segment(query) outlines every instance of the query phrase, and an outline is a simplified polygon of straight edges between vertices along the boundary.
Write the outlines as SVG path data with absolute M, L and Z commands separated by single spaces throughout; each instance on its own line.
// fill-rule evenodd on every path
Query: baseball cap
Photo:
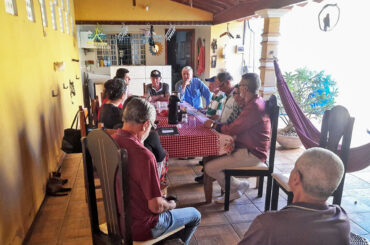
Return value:
M 214 76 L 210 78 L 206 78 L 205 81 L 210 82 L 215 82 L 216 80 L 216 76 Z
M 157 70 L 152 70 L 150 76 L 153 77 L 161 77 L 161 72 Z

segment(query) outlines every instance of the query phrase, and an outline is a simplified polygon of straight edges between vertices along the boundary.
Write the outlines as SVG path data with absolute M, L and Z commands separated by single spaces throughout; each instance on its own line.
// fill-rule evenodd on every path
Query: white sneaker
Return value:
M 245 181 L 241 182 L 238 188 L 238 190 L 241 194 L 242 195 L 247 192 L 248 188 L 249 190 L 249 186 L 250 186 L 248 181 Z
M 243 195 L 239 192 L 241 191 L 237 191 L 235 192 L 230 194 L 229 202 L 230 200 L 230 202 L 241 197 Z M 219 204 L 223 204 L 225 201 L 225 195 L 221 197 L 219 197 L 219 198 L 214 201 Z

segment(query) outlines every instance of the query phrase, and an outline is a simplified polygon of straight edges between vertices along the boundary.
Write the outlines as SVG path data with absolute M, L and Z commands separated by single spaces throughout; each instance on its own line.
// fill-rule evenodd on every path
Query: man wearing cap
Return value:
M 208 106 L 206 114 L 210 119 L 216 120 L 220 117 L 222 112 L 223 104 L 225 97 L 225 95 L 219 88 L 215 83 L 216 79 L 216 75 L 208 79 L 204 79 L 209 83 L 209 90 L 213 93 L 210 104 Z
M 206 105 L 207 107 L 210 102 L 211 97 L 211 93 L 207 86 L 198 78 L 193 78 L 193 69 L 189 66 L 185 66 L 182 70 L 182 80 L 178 81 L 175 85 L 175 91 L 179 93 L 181 101 L 186 101 L 195 108 L 198 109 L 203 107 L 202 101 L 201 97 L 204 97 Z
M 151 84 L 146 85 L 145 92 L 144 96 L 149 99 L 149 101 L 153 102 L 160 101 L 168 101 L 169 97 L 169 87 L 167 83 L 161 83 L 161 72 L 157 70 L 153 70 L 151 73 Z

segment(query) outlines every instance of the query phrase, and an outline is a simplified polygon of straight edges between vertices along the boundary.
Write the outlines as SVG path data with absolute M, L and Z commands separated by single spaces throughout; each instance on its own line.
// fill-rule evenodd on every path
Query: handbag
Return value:
M 62 142 L 62 146 L 61 148 L 64 152 L 69 153 L 81 153 L 82 151 L 81 138 L 81 130 L 77 129 L 78 123 L 78 115 L 79 111 L 77 111 L 71 126 L 70 128 L 64 129 L 64 134 Z M 74 125 L 75 123 L 75 127 L 74 129 Z

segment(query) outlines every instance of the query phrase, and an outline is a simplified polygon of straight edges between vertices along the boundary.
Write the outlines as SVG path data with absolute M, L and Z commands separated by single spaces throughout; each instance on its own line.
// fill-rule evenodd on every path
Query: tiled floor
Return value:
M 202 221 L 192 240 L 191 245 L 225 244 L 230 245 L 237 244 L 255 217 L 261 213 L 264 207 L 264 198 L 257 198 L 256 189 L 252 188 L 240 199 L 232 203 L 228 212 L 223 212 L 223 205 L 214 203 L 205 205 L 204 201 L 203 186 L 194 182 L 194 177 L 200 173 L 201 167 L 197 164 L 198 159 L 192 160 L 171 160 L 169 171 L 169 193 L 177 195 L 178 199 L 178 207 L 195 206 L 202 214 Z M 67 157 L 64 161 L 62 169 L 62 177 L 69 179 L 68 186 L 74 188 L 68 196 L 62 197 L 47 197 L 38 217 L 35 222 L 32 234 L 27 244 L 92 244 L 87 206 L 85 199 L 82 159 L 80 154 L 74 154 Z M 352 231 L 370 239 L 370 167 L 359 172 L 346 175 L 345 187 L 343 197 L 342 205 L 348 213 L 351 220 L 351 227 Z M 284 173 L 289 173 L 295 160 L 303 150 L 278 150 L 276 154 L 276 165 L 275 170 Z M 280 195 L 279 208 L 283 207 L 286 202 L 285 195 Z M 220 194 L 220 189 L 215 182 L 214 187 L 214 197 Z M 102 210 L 102 202 L 97 206 Z M 254 178 L 249 180 L 254 185 Z

